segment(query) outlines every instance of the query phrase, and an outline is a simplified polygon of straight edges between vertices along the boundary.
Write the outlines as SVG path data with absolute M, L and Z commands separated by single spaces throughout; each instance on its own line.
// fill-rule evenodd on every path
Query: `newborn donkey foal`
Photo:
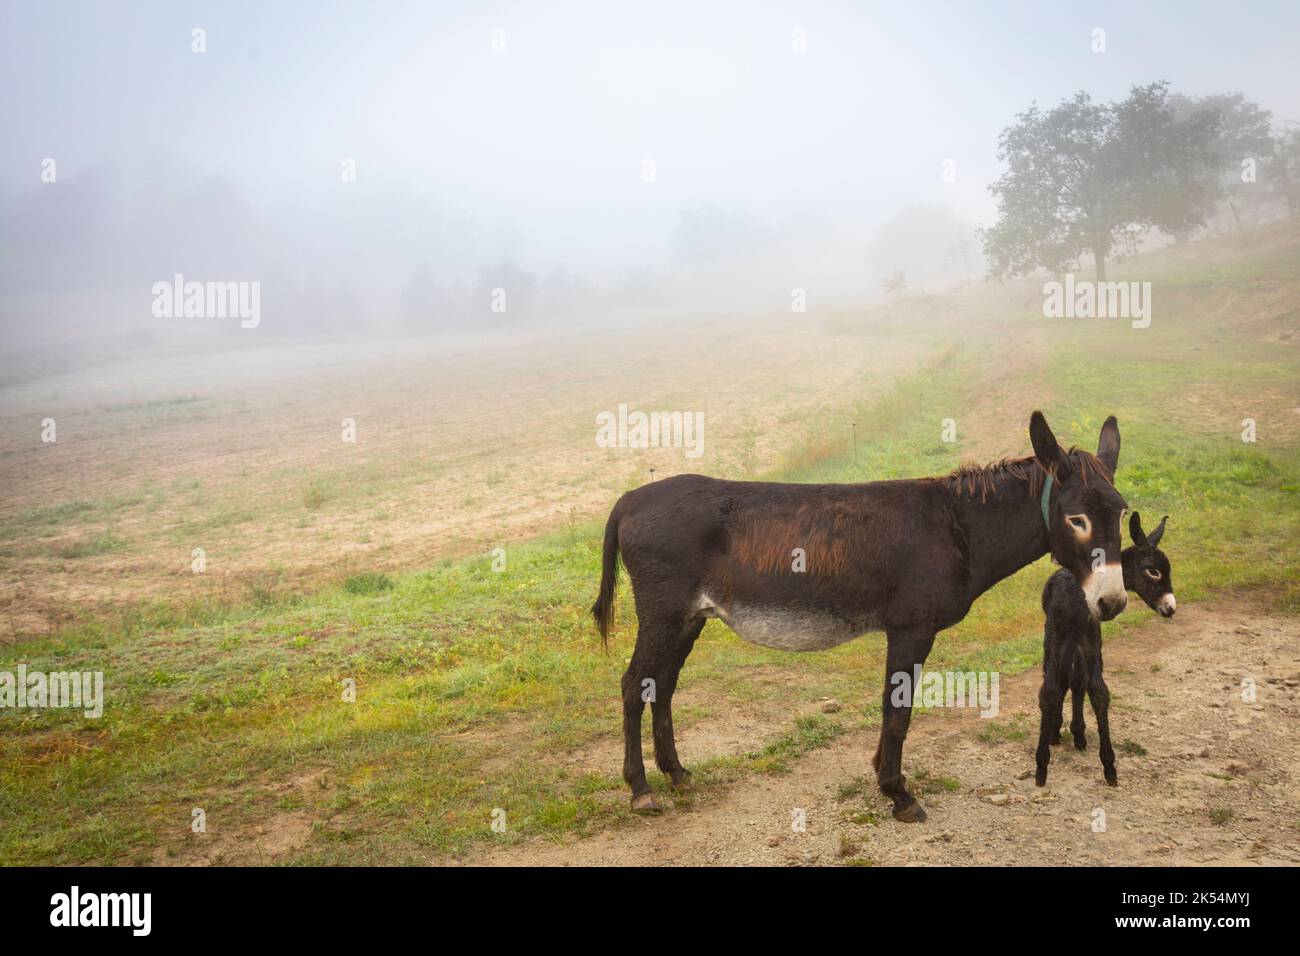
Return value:
M 1077 580 L 1066 571 L 1059 571 L 1047 581 L 1041 598 L 1045 614 L 1043 680 L 1039 695 L 1040 713 L 1040 735 L 1036 755 L 1036 785 L 1045 786 L 1051 743 L 1059 743 L 1065 689 L 1072 691 L 1073 714 L 1070 728 L 1076 749 L 1085 749 L 1083 698 L 1085 687 L 1097 719 L 1100 758 L 1108 785 L 1117 786 L 1114 751 L 1111 744 L 1108 722 L 1109 692 L 1103 676 L 1100 623 L 1091 615 Z M 1149 606 L 1165 617 L 1173 616 L 1176 608 L 1168 559 L 1157 546 L 1164 533 L 1167 515 L 1149 537 L 1142 530 L 1139 513 L 1134 512 L 1130 519 L 1131 546 L 1120 553 L 1125 589 L 1138 593 Z

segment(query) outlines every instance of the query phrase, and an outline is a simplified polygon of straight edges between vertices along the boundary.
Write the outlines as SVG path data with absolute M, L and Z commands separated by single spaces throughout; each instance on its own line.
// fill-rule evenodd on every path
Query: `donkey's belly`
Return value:
M 793 651 L 811 651 L 827 649 L 854 639 L 877 627 L 872 620 L 851 620 L 836 614 L 797 607 L 733 604 L 729 607 L 718 606 L 705 595 L 701 597 L 699 611 L 706 616 L 719 618 L 746 641 L 769 648 Z

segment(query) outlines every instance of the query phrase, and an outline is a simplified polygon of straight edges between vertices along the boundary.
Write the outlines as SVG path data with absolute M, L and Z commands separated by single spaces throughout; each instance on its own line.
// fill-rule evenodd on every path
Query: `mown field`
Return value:
M 492 845 L 594 832 L 630 819 L 620 768 L 618 682 L 635 638 L 630 596 L 623 584 L 616 632 L 604 654 L 588 614 L 598 580 L 600 521 L 555 521 L 549 534 L 505 541 L 506 568 L 498 573 L 489 552 L 436 560 L 419 570 L 357 566 L 341 584 L 306 594 L 265 594 L 194 609 L 183 623 L 147 612 L 85 617 L 46 637 L 0 646 L 0 669 L 104 670 L 109 703 L 98 721 L 52 710 L 0 714 L 0 863 L 158 863 L 422 864 L 490 853 Z M 1123 437 L 1118 484 L 1133 509 L 1171 519 L 1168 543 L 1180 605 L 1249 595 L 1263 608 L 1288 615 L 1300 611 L 1300 415 L 1299 409 L 1300 234 L 1277 226 L 1261 234 L 1132 260 L 1117 277 L 1153 281 L 1156 308 L 1151 328 L 1138 330 L 1121 320 L 1044 320 L 1031 286 L 974 287 L 962 295 L 899 302 L 878 311 L 833 317 L 826 327 L 846 344 L 870 335 L 909 343 L 910 371 L 885 383 L 868 371 L 842 384 L 835 403 L 770 435 L 781 456 L 761 477 L 797 481 L 852 481 L 947 472 L 961 461 L 1026 453 L 1028 414 L 1042 407 L 1060 438 L 1092 448 L 1105 415 L 1118 415 Z M 883 635 L 871 635 L 830 652 L 798 656 L 752 647 L 711 621 L 683 673 L 675 710 L 683 756 L 699 784 L 692 794 L 669 798 L 670 808 L 702 807 L 738 779 L 787 771 L 801 755 L 875 718 L 883 672 Z M 939 636 L 931 665 L 1015 673 L 1038 665 L 1041 637 L 1038 593 L 1051 568 L 1045 559 L 990 591 L 963 623 Z M 1128 613 L 1106 628 L 1111 641 L 1147 619 Z M 730 476 L 737 464 L 704 458 L 698 470 Z M 956 421 L 957 442 L 941 441 L 942 421 Z M 206 814 L 206 833 L 190 832 L 195 807 Z M 1245 418 L 1256 421 L 1258 441 L 1241 441 Z M 505 833 L 490 828 L 495 809 L 505 810 Z M 837 713 L 821 713 L 824 697 L 844 702 Z M 355 703 L 343 700 L 348 681 L 355 681 Z

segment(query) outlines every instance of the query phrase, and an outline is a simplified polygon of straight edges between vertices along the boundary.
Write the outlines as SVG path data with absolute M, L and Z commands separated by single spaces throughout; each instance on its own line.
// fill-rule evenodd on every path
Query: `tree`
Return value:
M 1172 234 L 1204 222 L 1205 167 L 1210 163 L 1209 144 L 1218 123 L 1214 114 L 1205 110 L 1179 122 L 1168 99 L 1166 82 L 1132 88 L 1129 98 L 1117 103 L 1095 104 L 1085 91 L 1044 113 L 1034 104 L 1000 135 L 998 157 L 1008 168 L 990 189 L 997 201 L 999 217 L 994 226 L 980 233 L 993 276 L 1025 274 L 1041 267 L 1060 272 L 1090 252 L 1095 259 L 1097 281 L 1105 281 L 1107 259 L 1115 251 L 1132 252 L 1142 231 L 1156 227 Z
M 1272 138 L 1268 169 L 1272 192 L 1285 202 L 1288 216 L 1295 216 L 1300 213 L 1300 127 L 1278 130 Z
M 535 311 L 538 283 L 536 275 L 521 268 L 513 260 L 505 259 L 487 268 L 480 270 L 474 294 L 476 311 L 480 310 L 493 316 L 495 322 L 501 325 L 517 323 L 531 317 Z
M 1207 201 L 1206 214 L 1212 214 L 1220 203 L 1227 206 L 1236 227 L 1241 228 L 1241 210 L 1264 199 L 1265 192 L 1257 177 L 1243 178 L 1244 164 L 1265 165 L 1274 150 L 1270 112 L 1249 101 L 1240 93 L 1210 95 L 1197 98 L 1174 94 L 1168 99 L 1179 121 L 1191 120 L 1197 113 L 1211 112 L 1217 117 L 1217 131 L 1209 144 L 1210 164 L 1205 171 L 1204 196 Z M 1186 238 L 1186 234 L 1179 234 L 1179 240 Z
M 901 270 L 896 270 L 882 280 L 882 288 L 887 297 L 896 298 L 900 296 L 905 292 L 908 285 L 908 281 L 905 273 Z

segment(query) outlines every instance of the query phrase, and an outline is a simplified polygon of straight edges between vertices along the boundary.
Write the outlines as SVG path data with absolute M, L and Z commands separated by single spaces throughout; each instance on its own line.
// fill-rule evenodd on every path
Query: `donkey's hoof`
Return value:
M 671 777 L 672 786 L 675 790 L 684 792 L 691 791 L 694 787 L 692 776 L 688 770 L 682 769 L 678 775 Z
M 660 809 L 654 797 L 653 793 L 648 792 L 640 794 L 633 795 L 631 799 L 631 808 L 633 812 L 647 815 L 660 813 Z
M 1045 768 L 1036 771 L 1035 776 L 1035 785 L 1039 787 L 1044 787 L 1046 784 L 1048 773 Z
M 901 808 L 897 808 L 893 811 L 893 815 L 896 820 L 906 823 L 917 823 L 924 822 L 927 818 L 926 813 L 919 802 L 915 801 Z
M 1082 751 L 1087 749 L 1087 743 L 1086 738 L 1082 737 L 1074 738 L 1074 746 L 1076 750 Z
M 1113 768 L 1104 770 L 1104 775 L 1107 785 L 1114 787 L 1118 787 L 1117 774 Z

